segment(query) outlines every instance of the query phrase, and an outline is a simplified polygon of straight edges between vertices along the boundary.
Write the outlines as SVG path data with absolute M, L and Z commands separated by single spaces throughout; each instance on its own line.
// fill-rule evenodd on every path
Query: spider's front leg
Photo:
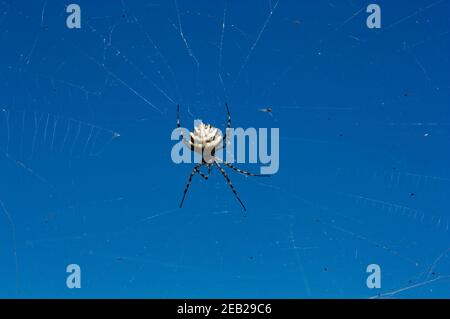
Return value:
M 194 146 L 190 142 L 191 139 L 186 138 L 186 137 L 182 128 L 181 129 L 180 118 L 180 107 L 178 103 L 177 108 L 177 128 L 180 129 L 183 140 L 183 141 L 188 148 L 192 151 L 194 150 Z
M 181 130 L 180 117 L 180 107 L 178 103 L 177 108 L 177 128 L 180 129 L 182 137 L 183 137 L 183 140 L 186 140 L 186 138 L 182 129 Z
M 178 103 L 177 108 L 177 128 L 180 128 L 181 127 L 180 122 L 180 109 L 179 111 L 180 107 Z
M 227 112 L 227 125 L 224 133 L 223 134 L 222 142 L 216 149 L 216 151 L 227 148 L 230 142 L 230 137 L 228 134 L 229 129 L 231 129 L 231 118 L 229 110 L 227 103 L 225 103 L 226 108 Z
M 228 132 L 227 132 L 231 127 L 231 118 L 229 110 L 227 103 L 225 103 L 226 108 L 227 112 L 227 126 L 225 130 L 225 132 L 223 136 L 223 144 L 224 142 L 227 146 L 229 142 Z M 225 149 L 225 146 L 221 146 L 224 147 Z

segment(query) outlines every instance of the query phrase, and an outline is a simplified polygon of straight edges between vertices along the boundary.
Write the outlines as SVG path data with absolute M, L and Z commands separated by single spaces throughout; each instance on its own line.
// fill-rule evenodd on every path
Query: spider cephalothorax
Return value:
M 194 132 L 189 132 L 189 138 L 187 138 L 182 131 L 183 142 L 193 151 L 202 155 L 201 163 L 197 164 L 192 171 L 184 191 L 180 206 L 182 207 L 185 197 L 194 175 L 197 173 L 206 180 L 208 179 L 211 173 L 213 166 L 216 166 L 227 181 L 228 184 L 245 211 L 246 209 L 238 195 L 227 173 L 223 169 L 219 162 L 241 174 L 249 176 L 268 176 L 270 175 L 255 174 L 241 170 L 219 158 L 216 155 L 216 151 L 225 147 L 227 140 L 228 142 L 227 131 L 223 136 L 220 130 L 209 124 L 205 124 L 200 121 L 194 128 Z M 231 125 L 231 118 L 227 103 L 225 104 L 228 116 L 227 125 L 227 129 L 229 129 Z M 179 111 L 179 104 L 177 107 L 177 127 L 181 129 Z M 203 166 L 205 166 L 209 169 L 207 174 L 202 173 L 199 169 Z

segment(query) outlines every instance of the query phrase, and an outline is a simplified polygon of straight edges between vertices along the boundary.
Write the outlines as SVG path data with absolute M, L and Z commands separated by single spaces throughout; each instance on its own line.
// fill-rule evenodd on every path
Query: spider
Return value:
M 194 131 L 189 133 L 190 139 L 186 139 L 182 130 L 182 137 L 185 144 L 193 151 L 202 155 L 202 161 L 194 167 L 190 175 L 184 190 L 182 199 L 180 205 L 181 208 L 194 175 L 197 173 L 206 180 L 208 180 L 214 166 L 216 166 L 227 182 L 231 190 L 232 191 L 245 212 L 246 208 L 236 191 L 228 175 L 219 163 L 219 162 L 239 173 L 244 175 L 251 176 L 266 177 L 271 175 L 263 174 L 255 174 L 242 170 L 219 158 L 215 155 L 217 150 L 225 148 L 224 143 L 227 144 L 229 137 L 227 137 L 227 132 L 223 135 L 218 129 L 211 125 L 201 122 L 196 126 L 194 127 Z M 226 110 L 228 115 L 227 122 L 227 129 L 230 129 L 231 125 L 231 117 L 227 103 L 225 103 Z M 181 128 L 180 121 L 180 116 L 179 105 L 177 105 L 177 128 Z M 208 170 L 207 174 L 202 173 L 199 169 L 203 166 L 206 166 Z

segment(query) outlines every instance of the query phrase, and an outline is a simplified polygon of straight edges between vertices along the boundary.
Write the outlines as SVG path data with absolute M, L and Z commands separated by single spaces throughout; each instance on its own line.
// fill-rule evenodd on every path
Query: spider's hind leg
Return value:
M 218 168 L 221 173 L 227 181 L 228 184 L 234 194 L 244 210 L 245 211 L 246 211 L 246 207 L 245 206 L 239 197 L 228 175 L 223 169 L 217 161 L 214 162 L 214 163 Z
M 243 170 L 240 169 L 231 164 L 224 161 L 218 158 L 217 158 L 219 161 L 228 167 L 241 174 L 249 176 L 262 177 L 269 177 L 272 175 L 268 174 L 257 174 L 253 173 Z
M 208 172 L 209 173 L 205 174 L 198 169 L 198 174 L 203 178 L 208 181 L 210 174 L 211 176 L 212 168 L 211 164 L 206 164 L 206 165 L 208 168 Z
M 199 163 L 201 164 L 196 165 L 192 171 L 190 175 L 187 183 L 184 190 L 182 199 L 180 204 L 180 208 L 182 207 L 183 203 L 190 185 L 192 181 L 193 177 L 196 174 L 194 173 L 198 173 L 201 166 L 205 164 L 203 163 Z

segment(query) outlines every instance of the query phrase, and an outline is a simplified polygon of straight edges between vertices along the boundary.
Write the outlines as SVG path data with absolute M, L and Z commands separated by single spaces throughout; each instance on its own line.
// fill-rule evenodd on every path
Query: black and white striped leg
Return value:
M 208 179 L 211 174 L 212 170 L 212 166 L 210 164 L 206 164 L 206 165 L 208 168 L 208 174 L 205 174 L 200 171 L 200 168 L 198 171 L 199 175 L 206 180 L 208 180 Z
M 246 211 L 246 207 L 245 206 L 239 197 L 234 187 L 231 182 L 230 178 L 217 161 L 214 161 L 215 165 L 217 166 L 219 170 L 227 181 L 228 184 L 234 194 L 241 205 L 243 207 L 244 211 Z
M 232 169 L 241 174 L 249 176 L 264 177 L 269 177 L 272 175 L 266 174 L 256 174 L 243 170 L 240 169 L 236 167 L 229 163 L 222 161 L 220 162 Z
M 180 204 L 180 208 L 182 207 L 183 203 L 189 187 L 192 181 L 193 177 L 196 174 L 194 173 L 199 173 L 199 171 L 200 167 L 205 163 L 201 163 L 197 165 L 196 165 L 192 171 L 190 175 L 186 186 L 184 190 L 183 196 Z
M 181 128 L 180 119 L 180 107 L 178 103 L 177 108 L 177 128 L 179 129 Z M 185 138 L 183 130 L 181 130 L 182 137 L 185 141 L 187 139 Z
M 194 151 L 194 147 L 191 145 L 190 145 L 189 141 L 186 137 L 183 130 L 180 130 L 181 132 L 182 137 L 185 144 L 187 146 L 192 150 L 190 151 Z M 177 108 L 177 128 L 179 129 L 181 128 L 180 119 L 180 107 L 178 103 Z
M 229 110 L 227 103 L 225 103 L 226 108 L 227 112 L 227 128 L 230 128 L 231 126 L 231 118 Z
M 223 136 L 223 142 L 228 143 L 228 139 L 227 132 L 230 127 L 231 129 L 231 118 L 229 110 L 227 103 L 225 103 L 226 108 L 227 112 L 227 127 Z

